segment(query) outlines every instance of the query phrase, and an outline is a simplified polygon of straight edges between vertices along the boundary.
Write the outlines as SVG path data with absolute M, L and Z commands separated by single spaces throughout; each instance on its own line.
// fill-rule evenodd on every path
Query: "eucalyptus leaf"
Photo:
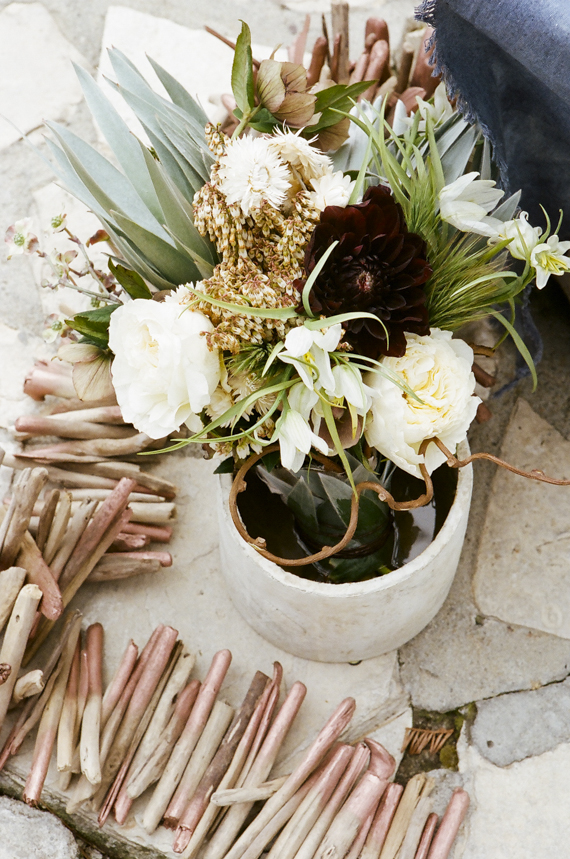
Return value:
M 253 63 L 251 45 L 251 33 L 247 24 L 242 21 L 242 28 L 237 40 L 231 76 L 232 91 L 237 105 L 244 115 L 250 112 L 254 105 Z

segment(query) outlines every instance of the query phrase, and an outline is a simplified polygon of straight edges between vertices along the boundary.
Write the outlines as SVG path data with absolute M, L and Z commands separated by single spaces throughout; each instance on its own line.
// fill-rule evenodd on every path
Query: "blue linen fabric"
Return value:
M 540 205 L 545 207 L 555 229 L 561 208 L 565 214 L 560 234 L 561 238 L 570 239 L 570 0 L 426 0 L 416 11 L 416 17 L 435 27 L 435 59 L 437 71 L 441 71 L 451 93 L 458 97 L 458 105 L 468 118 L 477 121 L 494 146 L 494 157 L 500 169 L 501 183 L 507 193 L 522 189 L 521 208 L 529 213 L 530 223 L 544 228 L 545 220 Z

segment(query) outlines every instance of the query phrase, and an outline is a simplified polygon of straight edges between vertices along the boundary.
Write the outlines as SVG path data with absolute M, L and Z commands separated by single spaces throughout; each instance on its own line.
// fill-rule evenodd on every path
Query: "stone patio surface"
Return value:
M 107 630 L 105 674 L 109 678 L 129 637 L 142 644 L 159 621 L 173 625 L 197 658 L 197 675 L 202 676 L 214 651 L 227 646 L 234 656 L 223 692 L 229 704 L 237 704 L 255 668 L 268 672 L 274 659 L 282 661 L 287 686 L 299 678 L 308 685 L 307 701 L 279 764 L 284 772 L 315 734 L 335 705 L 349 693 L 358 700 L 354 736 L 370 731 L 396 756 L 413 717 L 460 711 L 466 716 L 452 769 L 443 769 L 434 757 L 435 811 L 442 811 L 453 788 L 462 784 L 471 795 L 472 805 L 452 855 L 456 859 L 570 859 L 570 575 L 570 491 L 531 483 L 482 463 L 475 464 L 475 486 L 470 521 L 459 570 L 444 608 L 423 632 L 397 652 L 355 665 L 314 664 L 278 651 L 255 634 L 233 608 L 225 594 L 219 570 L 213 465 L 185 452 L 166 457 L 157 469 L 179 485 L 177 530 L 172 542 L 173 566 L 156 575 L 84 587 L 77 602 L 88 622 L 103 621 Z M 186 0 L 132 0 L 116 7 L 103 0 L 51 0 L 11 3 L 0 1 L 0 232 L 20 217 L 34 216 L 38 228 L 65 208 L 72 228 L 84 239 L 97 229 L 98 221 L 53 183 L 40 128 L 44 118 L 62 122 L 93 144 L 103 146 L 82 99 L 71 63 L 79 63 L 101 79 L 110 72 L 104 49 L 114 44 L 143 67 L 146 51 L 200 97 L 211 118 L 219 116 L 219 95 L 228 90 L 232 51 L 202 31 L 206 23 L 234 40 L 242 17 L 251 25 L 255 55 L 268 56 L 275 44 L 288 45 L 301 28 L 305 14 L 311 14 L 310 46 L 320 29 L 320 14 L 329 8 L 328 0 L 210 0 L 209 4 Z M 498 383 L 487 402 L 494 418 L 470 431 L 471 449 L 501 454 L 518 466 L 542 468 L 551 475 L 570 477 L 570 310 L 561 289 L 551 281 L 546 290 L 533 296 L 533 315 L 545 342 L 536 393 L 527 379 L 497 398 L 492 395 L 514 375 L 514 350 L 506 344 L 501 357 Z M 21 256 L 7 263 L 4 249 L 0 254 L 0 445 L 11 451 L 16 445 L 10 430 L 16 417 L 35 406 L 22 393 L 23 378 L 35 359 L 53 354 L 43 337 L 46 315 L 85 306 L 83 297 L 41 290 L 42 267 Z M 67 859 L 101 855 L 80 844 L 52 814 L 33 810 L 8 797 L 0 797 L 0 859 Z M 98 834 L 93 815 L 85 812 L 64 821 L 78 834 L 111 856 L 170 856 L 171 835 L 161 828 L 150 842 L 138 824 L 136 812 L 122 829 L 110 823 Z M 365 19 L 372 14 L 387 18 L 394 45 L 413 10 L 412 0 L 352 0 L 350 19 L 353 58 L 361 49 Z M 0 792 L 18 795 L 29 765 L 32 743 L 28 740 L 0 780 Z M 42 799 L 50 810 L 62 814 L 62 799 L 51 771 Z M 6 494 L 11 472 L 1 467 L 0 492 Z M 28 134 L 29 146 L 7 120 Z

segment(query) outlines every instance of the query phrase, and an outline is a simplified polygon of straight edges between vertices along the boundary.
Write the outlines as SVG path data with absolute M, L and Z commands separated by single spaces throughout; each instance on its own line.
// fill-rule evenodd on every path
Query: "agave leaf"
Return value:
M 160 218 L 160 208 L 136 138 L 97 84 L 83 68 L 73 64 L 83 90 L 89 109 L 115 155 L 124 172 L 145 204 L 156 218 Z
M 290 472 L 282 468 L 275 469 L 270 472 L 262 466 L 258 465 L 257 471 L 272 493 L 281 495 L 286 501 L 289 494 L 296 484 L 296 477 Z
M 179 82 L 154 60 L 148 56 L 147 58 L 161 82 L 165 88 L 173 103 L 182 109 L 195 119 L 197 123 L 205 127 L 208 122 L 208 118 L 201 106 Z
M 167 227 L 167 232 L 171 235 L 178 250 L 183 253 L 188 255 L 195 264 L 199 271 L 202 279 L 207 280 L 212 276 L 214 269 L 214 265 L 187 246 Z
M 137 247 L 125 236 L 122 233 L 115 230 L 107 224 L 107 229 L 117 249 L 121 253 L 123 258 L 127 262 L 147 281 L 160 290 L 175 288 L 178 284 L 171 280 L 168 280 L 158 272 L 156 270 L 149 260 L 142 256 L 141 250 Z M 117 260 L 118 263 L 124 260 Z
M 390 564 L 391 560 L 391 545 L 386 545 L 371 555 L 361 558 L 330 559 L 329 562 L 331 569 L 328 576 L 330 581 L 336 583 L 350 583 L 363 581 L 374 576 L 380 567 Z
M 55 159 L 56 163 L 51 162 L 52 169 L 68 191 L 80 200 L 102 220 L 106 217 L 106 211 L 100 206 L 98 202 L 78 176 L 65 153 L 55 142 L 46 138 L 46 142 L 52 154 Z
M 174 245 L 171 238 L 167 235 L 168 243 L 120 213 L 116 212 L 110 213 L 124 232 L 137 247 L 144 248 L 144 252 L 149 261 L 161 275 L 176 285 L 200 280 L 200 272 L 193 261 L 178 251 Z
M 450 184 L 465 173 L 464 172 L 480 133 L 476 126 L 470 126 L 457 140 L 453 145 L 449 147 L 441 159 L 444 176 L 446 184 Z
M 193 183 L 197 189 L 210 179 L 210 170 L 206 168 L 205 162 L 203 157 L 204 153 L 192 141 L 185 129 L 180 129 L 167 118 L 158 117 L 158 122 L 161 128 L 173 146 L 189 165 L 196 177 Z M 213 158 L 210 162 L 210 167 L 213 162 Z
M 167 232 L 184 247 L 186 251 L 210 263 L 210 269 L 213 261 L 211 248 L 194 226 L 191 207 L 168 176 L 164 174 L 162 168 L 144 146 L 140 144 L 145 162 L 156 194 L 159 201 Z
M 346 529 L 350 520 L 351 504 L 353 492 L 349 484 L 338 478 L 322 473 L 319 476 L 327 497 L 334 511 L 342 523 L 342 526 Z M 319 512 L 324 514 L 324 505 Z
M 481 159 L 480 176 L 481 180 L 488 180 L 492 179 L 491 145 L 488 139 L 484 136 Z
M 289 493 L 286 501 L 287 505 L 301 524 L 310 534 L 318 531 L 318 525 L 315 502 L 311 492 L 305 481 L 301 477 L 297 482 L 295 486 Z
M 492 216 L 503 221 L 507 221 L 512 219 L 519 205 L 521 194 L 521 189 L 505 200 L 492 212 Z
M 124 213 L 127 217 L 138 223 L 147 231 L 164 240 L 169 238 L 163 228 L 144 204 L 127 178 L 91 146 L 64 127 L 56 123 L 48 122 L 48 126 L 56 136 L 71 165 L 81 180 L 107 214 L 113 209 Z

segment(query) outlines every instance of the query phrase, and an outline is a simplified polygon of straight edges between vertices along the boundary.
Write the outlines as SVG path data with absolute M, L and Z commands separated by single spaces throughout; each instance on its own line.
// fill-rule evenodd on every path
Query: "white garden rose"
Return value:
M 217 349 L 210 350 L 202 332 L 213 331 L 212 323 L 200 312 L 189 310 L 175 300 L 160 302 L 144 299 L 136 299 L 115 310 L 111 317 L 109 332 L 109 345 L 115 356 L 112 366 L 113 384 L 124 419 L 152 438 L 163 438 L 186 423 L 192 431 L 200 431 L 202 424 L 198 415 L 208 405 L 220 379 L 220 363 Z
M 406 333 L 407 348 L 404 356 L 399 358 L 389 357 L 382 360 L 383 367 L 395 373 L 416 393 L 421 403 L 401 390 L 395 383 L 377 373 L 371 372 L 363 379 L 372 392 L 371 418 L 366 429 L 366 438 L 370 444 L 408 473 L 421 478 L 419 448 L 424 439 L 437 437 L 453 452 L 463 439 L 475 415 L 480 399 L 474 396 L 475 379 L 472 371 L 473 351 L 464 341 L 452 338 L 451 332 L 433 329 L 428 337 Z M 443 453 L 433 444 L 427 447 L 425 462 L 429 474 L 446 460 Z

